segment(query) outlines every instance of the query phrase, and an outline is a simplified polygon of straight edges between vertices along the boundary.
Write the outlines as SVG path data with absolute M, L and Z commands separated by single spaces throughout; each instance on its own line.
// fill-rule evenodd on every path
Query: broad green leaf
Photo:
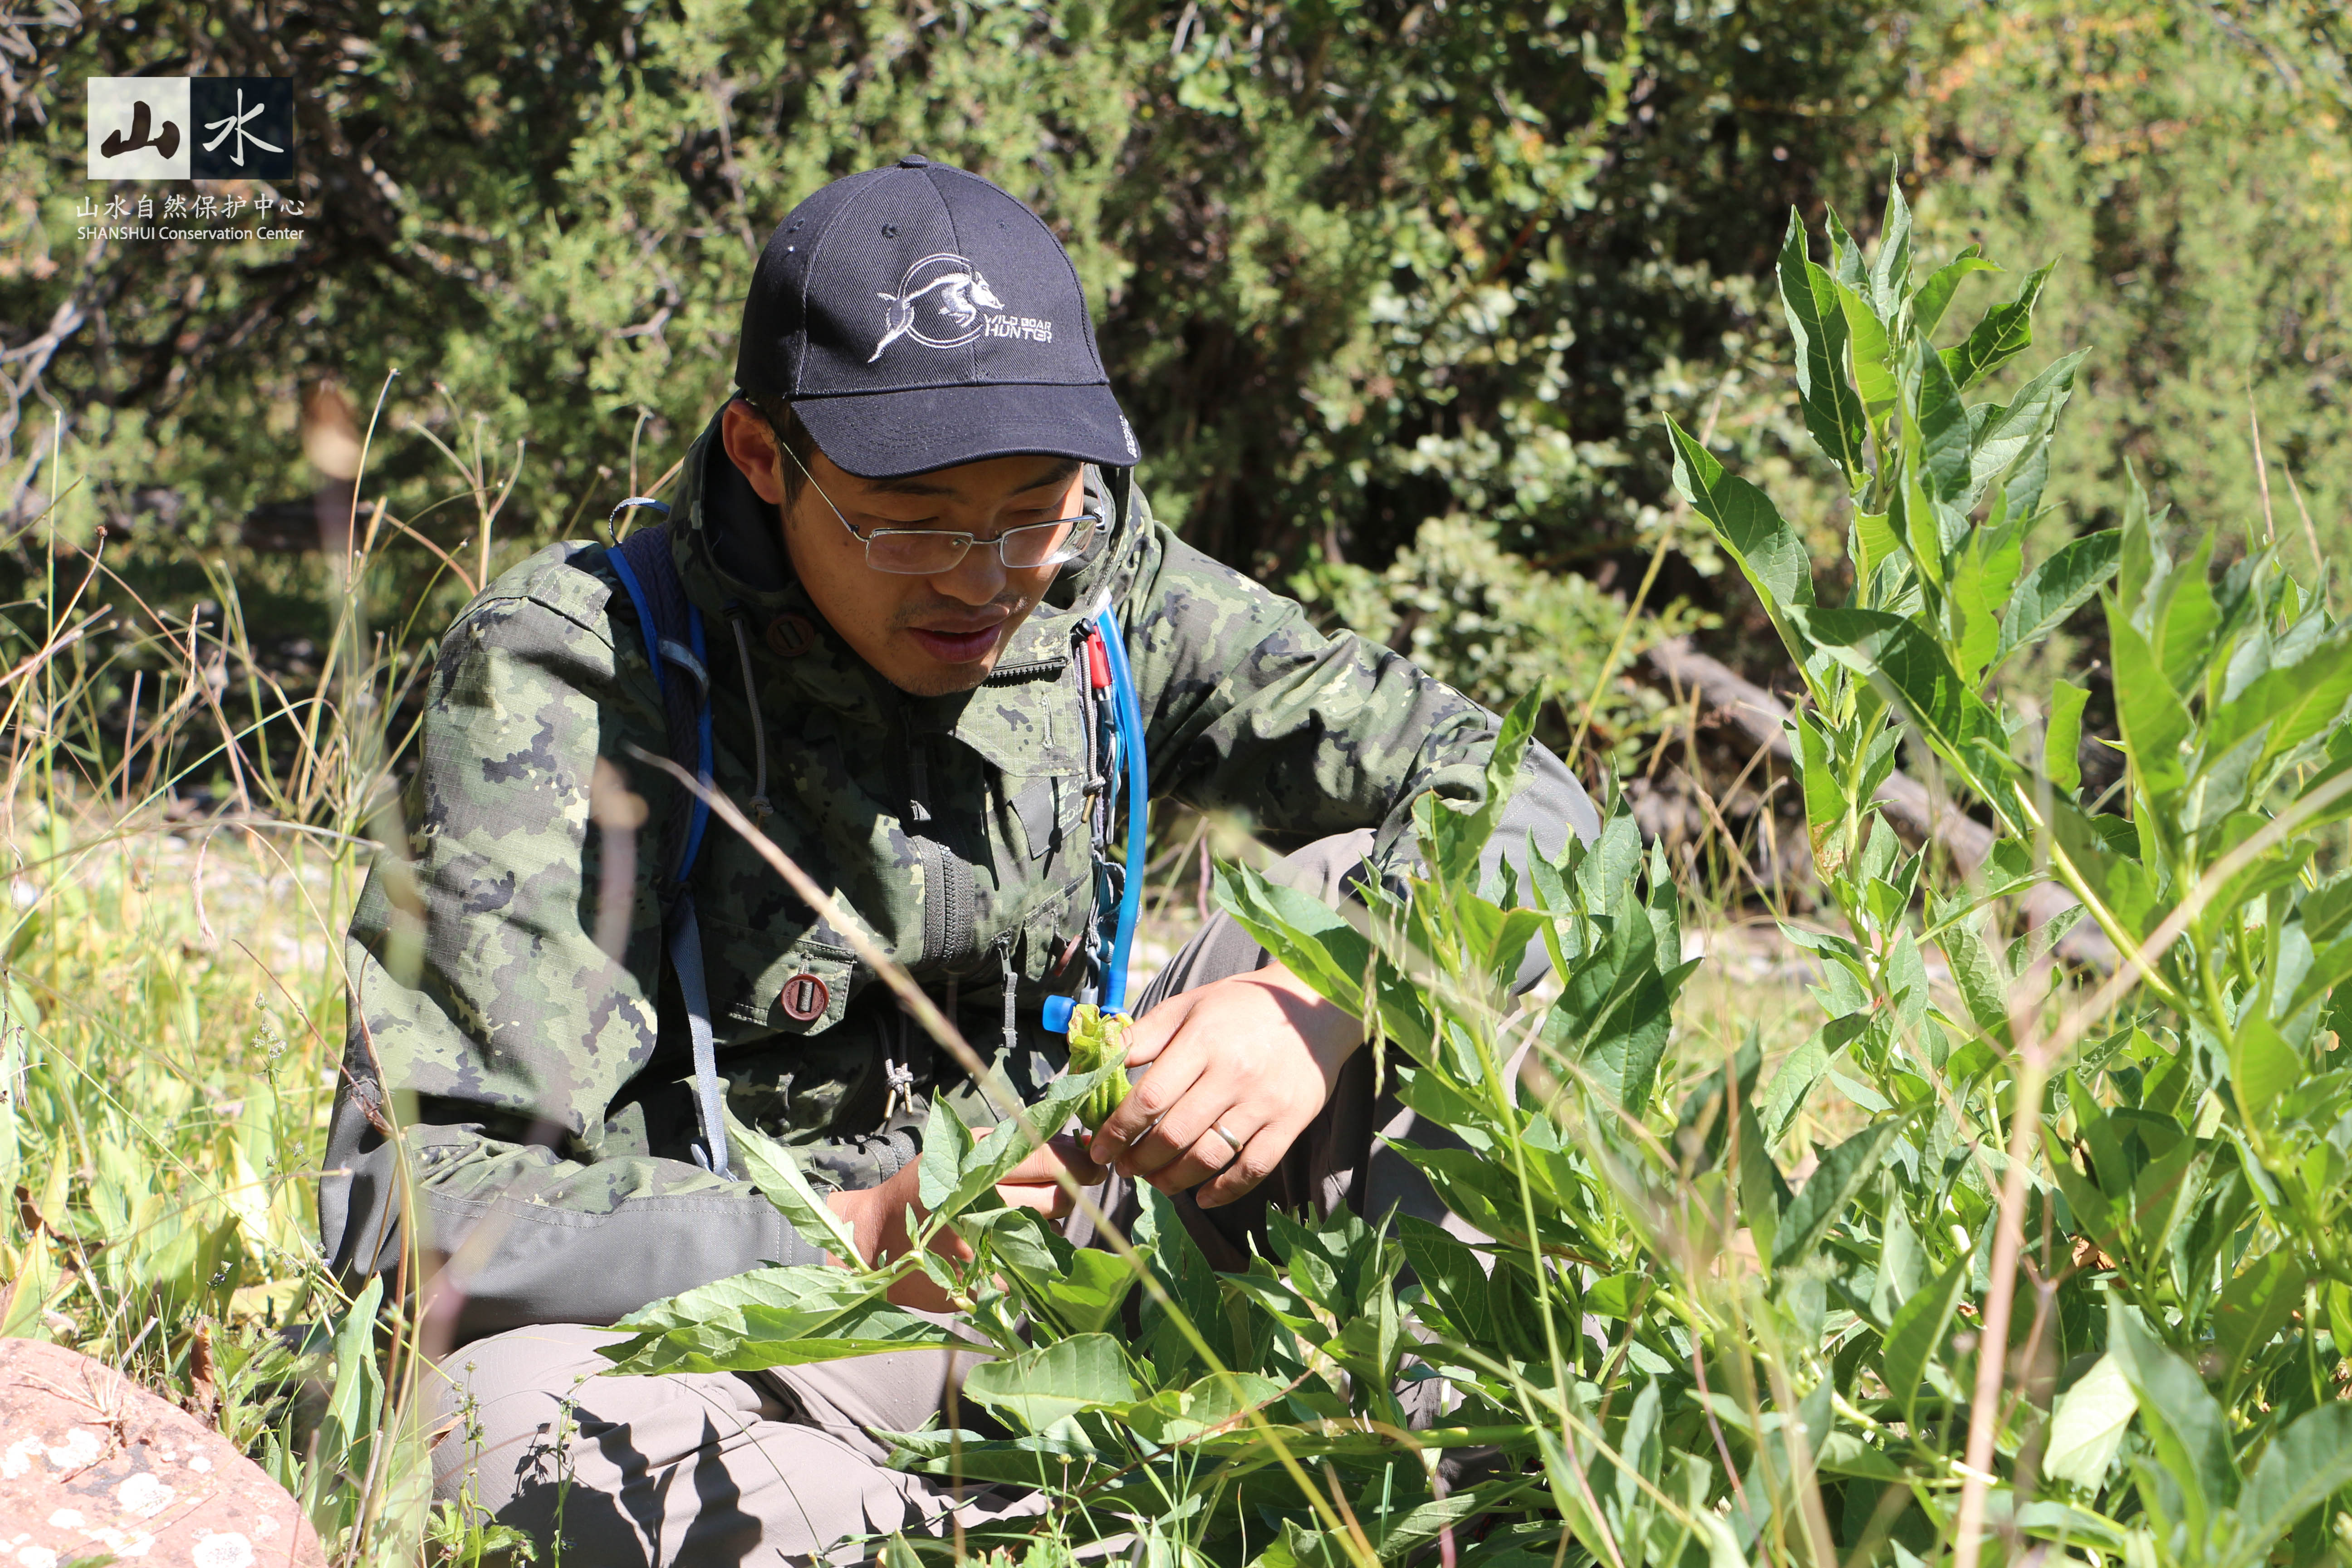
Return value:
M 2180 803 L 2177 818 L 2183 832 L 2200 834 L 2221 824 L 2245 802 L 2253 770 L 2262 752 L 2261 737 L 2252 737 L 2217 758 L 2210 758 L 2198 770 Z
M 1853 521 L 1858 580 L 1867 583 L 1904 545 L 1887 513 L 1857 512 Z
M 1967 276 L 1979 271 L 2000 271 L 2000 268 L 1978 254 L 1978 246 L 1970 245 L 1951 261 L 1930 275 L 1913 297 L 1913 314 L 1916 331 L 1924 337 L 1932 334 L 1940 323 L 1958 285 Z
M 642 1307 L 613 1324 L 614 1331 L 645 1333 L 709 1323 L 740 1326 L 742 1312 L 756 1307 L 772 1310 L 807 1310 L 821 1315 L 842 1311 L 877 1299 L 884 1287 L 853 1271 L 833 1265 L 771 1266 L 730 1276 Z
M 1117 1340 L 1107 1334 L 1088 1333 L 1060 1340 L 1013 1357 L 983 1361 L 972 1367 L 963 1385 L 963 1395 L 1010 1417 L 1034 1432 L 1086 1409 L 1133 1404 L 1139 1397 Z
M 2137 1313 L 2116 1303 L 2110 1303 L 2108 1351 L 2131 1385 L 2139 1405 L 2139 1416 L 2160 1465 L 2181 1492 L 2192 1535 L 2202 1533 L 2209 1520 L 2236 1501 L 2240 1478 L 2231 1449 L 2227 1418 L 2194 1369 L 2155 1339 L 2141 1323 Z
M 2284 1015 L 2290 1018 L 2352 977 L 2352 937 L 2347 937 L 2320 950 L 2312 964 L 2295 988 Z
M 1917 471 L 1906 466 L 1898 485 L 1888 498 L 1888 518 L 1890 529 L 1904 545 L 1918 569 L 1928 603 L 1933 605 L 1938 597 L 1934 590 L 1943 582 L 1944 544 L 1942 525 L 1934 504 L 1922 487 Z
M 2283 1247 L 2243 1266 L 2224 1289 L 2211 1321 L 2228 1382 L 2235 1382 L 2252 1367 L 2257 1356 L 2302 1306 L 2307 1275 L 2302 1265 Z
M 1895 349 L 1884 322 L 1860 291 L 1842 284 L 1832 283 L 1846 324 L 1857 392 L 1866 413 L 1874 417 L 1893 405 L 1901 391 Z
M 2086 1236 L 2105 1245 L 2115 1241 L 2122 1223 L 2116 1213 L 2116 1201 L 2100 1185 L 2094 1184 L 2074 1163 L 2074 1152 L 2046 1121 L 2041 1131 L 2049 1174 L 2074 1211 L 2076 1226 Z
M 1969 920 L 1954 920 L 1939 935 L 1939 943 L 1947 956 L 1953 980 L 1970 1020 L 1979 1031 L 2006 1045 L 2009 1038 L 2009 981 L 1995 953 Z
M 885 1280 L 835 1266 L 771 1267 L 720 1279 L 642 1308 L 614 1325 L 613 1331 L 635 1337 L 598 1350 L 621 1373 L 635 1375 L 671 1372 L 748 1371 L 960 1342 L 938 1323 L 889 1305 L 880 1298 Z
M 1707 520 L 1777 621 L 1791 609 L 1814 604 L 1814 592 L 1810 556 L 1802 540 L 1759 488 L 1726 471 L 1717 460 L 1669 417 L 1669 432 L 1675 447 L 1675 482 L 1678 492 Z
M 1969 495 L 1977 496 L 2036 447 L 2046 443 L 2057 417 L 2071 396 L 2074 374 L 2087 351 L 2077 351 L 2053 363 L 2021 387 L 2012 402 L 1993 413 L 1977 437 L 1970 461 Z
M 2002 481 L 2000 511 L 2008 518 L 2031 521 L 2038 515 L 2049 477 L 2052 443 L 2045 442 L 2031 449 Z
M 1999 736 L 2000 729 L 1990 710 L 1959 677 L 1930 636 L 1912 620 L 1879 611 L 1851 609 L 1813 609 L 1796 612 L 1791 617 L 1808 638 L 1849 668 L 1885 684 L 1942 755 L 1958 757 L 1969 740 Z
M 2118 531 L 2106 530 L 2074 540 L 2028 571 L 2017 586 L 2003 615 L 1998 658 L 2038 641 L 2055 630 L 2115 574 L 2122 540 Z
M 1008 1119 L 977 1140 L 962 1161 L 954 1184 L 941 1203 L 930 1209 L 926 1221 L 952 1217 L 992 1190 L 998 1183 L 1032 1152 L 1035 1146 L 1019 1121 Z M 1089 1072 L 1064 1071 L 1049 1082 L 1045 1094 L 1027 1108 L 1029 1121 L 1040 1134 L 1049 1138 L 1069 1122 L 1078 1106 L 1116 1068 L 1100 1068 Z
M 1847 800 L 1835 773 L 1829 742 L 1811 710 L 1800 708 L 1792 715 L 1791 725 L 1811 844 L 1817 869 L 1825 881 L 1834 879 L 1844 867 L 1849 848 L 1846 842 Z
M 1086 1333 L 1104 1330 L 1117 1317 L 1135 1281 L 1129 1265 L 1116 1254 L 1091 1248 L 1079 1248 L 1072 1254 L 1066 1275 L 1037 1280 L 1037 1292 L 1071 1333 Z
M 1838 302 L 1836 284 L 1828 273 L 1809 260 L 1802 223 L 1793 209 L 1777 267 L 1784 311 L 1794 342 L 1801 405 L 1808 429 L 1823 450 L 1845 473 L 1850 486 L 1858 487 L 1864 479 L 1866 426 L 1862 402 L 1845 376 L 1847 322 Z
M 782 1213 L 802 1238 L 821 1250 L 845 1260 L 865 1261 L 857 1249 L 854 1233 L 814 1188 L 786 1149 L 735 1117 L 731 1110 L 723 1110 L 731 1148 L 741 1163 L 746 1177 Z
M 1471 877 L 1521 782 L 1520 772 L 1536 722 L 1547 698 L 1538 689 L 1522 695 L 1502 717 L 1485 772 L 1483 798 L 1464 825 L 1462 858 L 1441 868 L 1447 877 Z
M 1962 617 L 1961 631 L 1955 652 L 1961 675 L 1973 684 L 1997 654 L 2000 646 L 2001 607 L 2009 602 L 2021 562 L 2021 542 L 2017 530 L 1986 528 L 1976 531 L 1953 560 L 1949 585 L 1951 603 Z
M 2124 542 L 2119 560 L 2117 595 L 2127 615 L 2138 625 L 2147 625 L 2142 613 L 2152 593 L 2172 571 L 2170 557 L 2156 530 L 2168 508 L 2151 513 L 2135 468 L 2126 464 L 2127 486 L 2122 529 Z
M 2352 922 L 2352 870 L 2337 872 L 2304 898 L 2298 909 L 2307 938 L 2315 943 L 2326 942 Z
M 1943 352 L 1941 357 L 1954 384 L 1962 391 L 2032 344 L 2032 314 L 2039 295 L 2055 264 L 2051 263 L 2028 275 L 2014 299 L 1990 310 L 1959 345 Z
M 2053 683 L 2043 747 L 2043 769 L 2053 786 L 2072 795 L 2081 787 L 2080 756 L 2082 716 L 2089 690 L 2060 677 Z
M 1920 357 L 1916 411 L 1914 416 L 1917 439 L 1920 483 L 1931 500 L 1958 502 L 1969 493 L 1971 454 L 1970 423 L 1958 386 L 1941 360 L 1930 351 Z
M 2193 555 L 2168 576 L 2158 594 L 2150 638 L 2170 688 L 2186 697 L 2194 694 L 2202 683 L 2202 674 L 2215 657 L 2214 636 L 2220 622 L 2220 611 L 2212 596 L 2208 568 L 2215 541 L 2214 531 L 2209 530 Z
M 1576 872 L 1575 884 L 1584 909 L 1596 913 L 1612 910 L 1640 868 L 1643 853 L 1641 831 L 1629 811 L 1612 811 L 1600 836 L 1585 854 Z
M 2102 1489 L 2138 1404 L 2130 1384 L 2112 1355 L 2103 1355 L 2055 1402 L 2042 1464 L 2042 1473 L 2095 1494 Z
M 1781 1062 L 1767 1089 L 1763 1113 L 1764 1133 L 1775 1144 L 1785 1135 L 1813 1088 L 1826 1072 L 1830 1057 L 1870 1022 L 1867 1015 L 1857 1015 L 1853 1018 L 1833 1021 L 1810 1037 Z
M 2279 1099 L 2300 1080 L 2307 1068 L 2305 1061 L 2260 1011 L 2250 1014 L 2240 1022 L 2231 1041 L 2231 1076 L 2241 1112 L 2253 1126 L 2267 1130 L 2278 1109 Z
M 946 1096 L 934 1096 L 924 1131 L 919 1170 L 919 1197 L 927 1213 L 940 1209 L 954 1188 L 956 1178 L 973 1144 L 972 1134 Z
M 1832 207 L 1824 212 L 1824 226 L 1830 240 L 1831 253 L 1830 269 L 1840 284 L 1860 291 L 1868 284 L 1861 248 L 1845 228 Z
M 1894 320 L 1911 289 L 1911 262 L 1913 228 L 1910 212 L 1898 178 L 1890 181 L 1888 198 L 1870 275 L 1872 293 L 1880 316 Z
M 1161 1447 L 1195 1439 L 1206 1432 L 1238 1422 L 1249 1409 L 1265 1406 L 1283 1394 L 1283 1385 L 1255 1374 L 1215 1375 L 1201 1379 L 1185 1388 L 1163 1390 L 1123 1410 L 1118 1419 L 1146 1443 Z
M 1928 1287 L 1899 1305 L 1885 1336 L 1884 1363 L 1886 1387 L 1903 1407 L 1906 1422 L 1916 1422 L 1919 1391 L 1930 1365 L 1940 1353 L 1955 1311 L 1970 1273 L 1970 1260 L 1964 1256 Z
M 1782 1213 L 1772 1247 L 1772 1265 L 1776 1271 L 1816 1249 L 1866 1181 L 1876 1173 L 1884 1156 L 1906 1125 L 1906 1118 L 1891 1118 L 1868 1126 L 1822 1155 L 1815 1170 Z
M 1373 952 L 1370 941 L 1327 904 L 1303 891 L 1274 883 L 1248 866 L 1219 862 L 1213 870 L 1219 904 L 1271 954 L 1325 997 L 1361 1017 L 1366 1010 L 1362 984 Z
M 2240 1539 L 2236 1562 L 2259 1563 L 2269 1561 L 2275 1547 L 2309 1512 L 2352 1482 L 2352 1406 L 2331 1403 L 2310 1411 L 2285 1426 L 2268 1446 L 2247 1485 L 2239 1510 Z
M 1517 1247 L 1528 1246 L 1529 1214 L 1511 1164 L 1463 1149 L 1424 1149 L 1399 1138 L 1389 1145 L 1423 1173 L 1444 1206 L 1483 1234 Z M 1548 1247 L 1566 1247 L 1574 1235 L 1554 1218 L 1538 1183 L 1534 1217 L 1541 1241 Z
M 375 1354 L 376 1321 L 384 1283 L 383 1274 L 371 1275 L 336 1328 L 332 1340 L 335 1376 L 320 1436 L 335 1453 L 365 1441 L 382 1404 L 383 1384 Z
M 2208 722 L 2207 751 L 2230 747 L 2268 723 L 2256 772 L 2323 731 L 2342 714 L 2347 698 L 2352 698 L 2352 646 L 2337 645 L 2315 652 L 2299 662 L 2267 670 L 2213 710 Z
M 2147 641 L 2116 605 L 2109 612 L 2110 655 L 2115 671 L 2113 689 L 2123 742 L 2151 793 L 2161 798 L 2187 783 L 2179 750 L 2192 730 L 2189 713 L 2166 676 Z
M 1009 1441 L 989 1441 L 973 1433 L 929 1429 L 916 1433 L 874 1433 L 908 1457 L 899 1462 L 920 1473 L 949 1478 L 955 1486 L 969 1487 L 999 1483 L 1030 1491 L 1044 1488 L 1081 1488 L 1104 1479 L 1114 1467 L 1107 1465 L 1082 1434 L 1066 1425 L 1045 1436 L 1034 1435 Z
M 709 1322 L 678 1328 L 616 1346 L 600 1347 L 599 1352 L 614 1362 L 614 1375 L 651 1375 L 677 1373 L 748 1372 L 914 1350 L 950 1348 L 964 1342 L 933 1321 L 876 1300 L 813 1321 L 809 1312 L 743 1308 L 739 1322 Z
M 1457 1237 L 1439 1226 L 1409 1215 L 1401 1215 L 1397 1221 L 1398 1238 L 1418 1282 L 1444 1318 L 1454 1337 L 1474 1343 L 1492 1342 L 1496 1332 L 1488 1275 L 1480 1257 Z

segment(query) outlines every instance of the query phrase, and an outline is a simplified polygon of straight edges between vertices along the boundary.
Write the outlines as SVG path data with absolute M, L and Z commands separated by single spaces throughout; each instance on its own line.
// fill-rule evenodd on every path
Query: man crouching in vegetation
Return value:
M 320 1205 L 326 1247 L 350 1277 L 394 1272 L 408 1244 L 439 1269 L 431 1295 L 454 1430 L 436 1448 L 437 1484 L 557 1549 L 565 1566 L 855 1559 L 860 1538 L 1024 1506 L 892 1470 L 868 1428 L 917 1429 L 941 1409 L 950 1357 L 925 1350 L 752 1373 L 596 1378 L 603 1326 L 655 1300 L 766 1265 L 823 1259 L 730 1164 L 726 1112 L 787 1144 L 873 1260 L 903 1253 L 931 1097 L 992 1121 L 985 1099 L 753 850 L 642 758 L 667 755 L 702 772 L 840 901 L 1032 1099 L 1066 1058 L 1048 1023 L 1106 989 L 1118 888 L 1122 697 L 1131 689 L 1151 795 L 1241 812 L 1264 829 L 1308 841 L 1283 875 L 1334 902 L 1410 857 L 1413 798 L 1478 799 L 1495 719 L 1385 649 L 1313 629 L 1298 606 L 1200 554 L 1155 522 L 1130 477 L 1139 450 L 1105 376 L 1074 267 L 1039 219 L 983 179 L 913 157 L 831 184 L 796 207 L 765 247 L 746 307 L 733 398 L 690 449 L 669 521 L 614 549 L 557 544 L 493 583 L 447 632 L 430 686 L 406 858 L 380 858 L 352 927 L 352 1028 Z M 1129 1060 L 1151 1070 L 1088 1144 L 1059 1138 L 1010 1173 L 1003 1197 L 1064 1220 L 1063 1166 L 1117 1206 L 1140 1179 L 1169 1194 L 1213 1261 L 1242 1268 L 1268 1204 L 1441 1215 L 1425 1184 L 1373 1138 L 1410 1119 L 1375 1096 L 1359 1027 L 1219 917 L 1141 996 Z M 1557 759 L 1532 752 L 1497 845 L 1596 830 L 1591 806 Z M 914 1275 L 900 1304 L 939 1308 Z M 405 1177 L 388 1133 L 404 1117 Z

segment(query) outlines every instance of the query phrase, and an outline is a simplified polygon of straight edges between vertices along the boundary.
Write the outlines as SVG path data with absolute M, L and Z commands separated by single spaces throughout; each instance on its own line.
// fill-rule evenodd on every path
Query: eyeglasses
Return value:
M 955 570 L 974 547 L 994 550 L 1005 570 L 1031 571 L 1065 564 L 1087 555 L 1109 526 L 1101 513 L 1090 512 L 1010 529 L 987 540 L 964 531 L 884 528 L 862 533 L 846 520 L 789 445 L 778 437 L 776 447 L 786 454 L 847 531 L 863 544 L 867 566 L 892 574 L 935 575 Z

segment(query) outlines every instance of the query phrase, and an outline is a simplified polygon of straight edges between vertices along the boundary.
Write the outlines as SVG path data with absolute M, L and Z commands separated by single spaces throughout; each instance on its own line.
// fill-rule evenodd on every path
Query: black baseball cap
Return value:
M 845 176 L 798 205 L 770 237 L 756 268 L 742 322 L 735 382 L 743 392 L 784 397 L 831 462 L 862 479 L 897 478 L 996 456 L 1055 455 L 1115 468 L 1133 465 L 1139 453 L 1102 365 L 1076 271 L 1042 220 L 1013 196 L 982 177 L 910 153 L 894 166 Z

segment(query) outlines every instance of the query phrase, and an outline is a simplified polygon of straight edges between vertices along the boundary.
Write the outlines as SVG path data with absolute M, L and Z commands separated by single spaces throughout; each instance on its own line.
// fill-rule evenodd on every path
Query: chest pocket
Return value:
M 956 717 L 951 732 L 955 740 L 979 757 L 994 774 L 994 792 L 1003 807 L 1002 835 L 1024 868 L 1016 879 L 1032 882 L 1056 874 L 1064 862 L 1084 858 L 1084 846 L 1073 840 L 1072 830 L 1078 823 L 1084 755 L 1083 713 L 1067 655 L 1056 651 L 1052 658 L 1039 658 L 1008 668 L 1028 671 L 1010 679 L 993 680 L 975 693 Z
M 851 949 L 804 935 L 778 950 L 772 934 L 719 922 L 705 921 L 706 964 L 713 984 L 712 1003 L 730 1023 L 750 1027 L 735 1032 L 740 1039 L 745 1034 L 771 1031 L 804 1036 L 821 1034 L 841 1021 L 856 972 L 856 959 Z

